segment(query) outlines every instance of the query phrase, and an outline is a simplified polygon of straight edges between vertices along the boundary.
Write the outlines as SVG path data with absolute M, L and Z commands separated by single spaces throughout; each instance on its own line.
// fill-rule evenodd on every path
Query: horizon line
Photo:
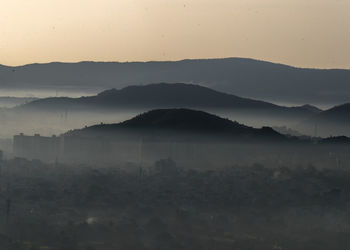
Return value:
M 95 60 L 97 61 L 92 60 L 70 61 L 55 61 L 41 62 L 37 62 L 15 65 L 8 65 L 0 63 L 0 67 L 4 67 L 13 68 L 23 67 L 35 65 L 61 64 L 69 64 L 90 63 L 114 63 L 118 64 L 147 63 L 174 63 L 187 61 L 191 61 L 220 60 L 237 59 L 248 60 L 259 62 L 266 63 L 288 67 L 296 69 L 300 69 L 321 70 L 350 70 L 350 68 L 336 68 L 338 67 L 330 68 L 305 67 L 292 65 L 284 63 L 277 62 L 254 58 L 246 57 L 213 57 L 209 58 L 189 58 L 174 60 L 149 60 L 141 61 L 143 60 L 127 61 L 103 61 Z

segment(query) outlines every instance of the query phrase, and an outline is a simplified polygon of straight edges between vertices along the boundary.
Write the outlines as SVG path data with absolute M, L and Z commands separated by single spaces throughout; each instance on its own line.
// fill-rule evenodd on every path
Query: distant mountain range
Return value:
M 33 64 L 15 67 L 0 66 L 0 89 L 12 88 L 31 89 L 46 89 L 80 91 L 88 89 L 92 91 L 100 91 L 111 88 L 122 88 L 130 85 L 163 82 L 175 83 L 180 82 L 198 84 L 229 93 L 247 97 L 271 101 L 296 103 L 331 104 L 338 104 L 350 102 L 350 70 L 333 69 L 329 70 L 297 68 L 279 64 L 242 58 L 226 58 L 221 59 L 186 60 L 171 62 L 130 62 L 125 63 L 111 62 L 50 63 L 46 64 Z
M 322 111 L 315 107 L 307 105 L 296 107 L 286 107 L 280 106 L 266 102 L 241 97 L 216 91 L 208 88 L 197 85 L 179 83 L 173 84 L 159 83 L 161 84 L 155 84 L 135 86 L 131 86 L 118 90 L 112 89 L 102 92 L 98 95 L 78 98 L 56 97 L 41 99 L 22 105 L 19 109 L 28 110 L 51 111 L 57 110 L 62 111 L 66 110 L 71 111 L 77 110 L 90 111 L 94 109 L 105 111 L 111 110 L 126 109 L 146 110 L 164 108 L 184 108 L 209 109 L 217 109 L 244 113 L 248 115 L 263 115 L 268 116 L 270 115 L 282 117 L 296 117 L 299 119 L 305 118 Z
M 285 107 L 262 101 L 246 98 L 224 93 L 205 87 L 197 85 L 180 83 L 161 83 L 155 84 L 132 86 L 126 87 L 119 90 L 115 89 L 106 90 L 96 95 L 77 98 L 59 97 L 54 97 L 35 100 L 17 107 L 13 109 L 28 112 L 34 111 L 54 113 L 59 112 L 73 113 L 82 111 L 85 112 L 113 113 L 120 111 L 130 111 L 134 114 L 153 109 L 186 108 L 206 111 L 224 115 L 251 125 L 245 119 L 249 119 L 258 121 L 265 120 L 256 126 L 276 126 L 276 124 L 280 124 L 296 130 L 304 134 L 315 136 L 320 136 L 343 135 L 350 136 L 350 104 L 339 105 L 324 111 L 312 105 L 305 105 L 294 107 Z

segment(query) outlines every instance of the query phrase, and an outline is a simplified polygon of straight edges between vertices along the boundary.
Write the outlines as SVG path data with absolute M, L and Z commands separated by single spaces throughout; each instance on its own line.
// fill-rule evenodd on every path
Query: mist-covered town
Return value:
M 0 250 L 348 250 L 350 245 L 350 8 L 350 0 L 325 1 L 267 0 L 117 0 L 0 0 Z

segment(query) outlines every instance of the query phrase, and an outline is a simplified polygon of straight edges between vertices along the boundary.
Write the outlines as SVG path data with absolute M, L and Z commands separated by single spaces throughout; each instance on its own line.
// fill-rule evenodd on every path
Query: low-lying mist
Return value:
M 139 112 L 135 111 L 103 112 L 104 111 L 69 112 L 64 111 L 50 112 L 37 112 L 33 111 L 27 112 L 19 111 L 15 111 L 11 109 L 0 109 L 0 117 L 1 121 L 0 128 L 0 138 L 12 138 L 14 134 L 24 133 L 29 135 L 40 134 L 46 136 L 58 135 L 69 130 L 102 123 L 117 123 L 135 116 Z
M 347 211 L 350 199 L 349 145 L 348 138 L 320 138 L 284 136 L 265 126 L 277 126 L 280 132 L 299 134 L 287 129 L 300 124 L 292 117 L 288 119 L 269 115 L 265 113 L 231 112 L 223 109 L 205 110 L 223 117 L 186 109 L 155 110 L 139 115 L 149 109 L 89 110 L 59 110 L 47 112 L 42 111 L 4 108 L 0 110 L 0 149 L 6 152 L 0 155 L 0 213 L 4 214 L 0 222 L 0 249 L 28 250 L 39 249 L 66 250 L 101 250 L 128 249 L 147 250 L 170 249 L 176 250 L 243 249 L 344 250 L 350 243 L 350 217 Z M 226 118 L 252 127 L 249 127 L 221 118 Z
M 63 96 L 68 97 L 75 97 L 88 96 L 93 95 L 97 93 L 102 90 L 99 88 L 91 88 L 93 87 L 86 88 L 82 87 L 78 88 L 73 88 L 70 86 L 62 86 L 58 87 L 45 87 L 37 88 L 39 87 L 25 88 L 8 88 L 0 87 L 1 96 L 13 97 L 22 98 L 36 98 L 59 97 Z
M 121 109 L 108 111 L 104 110 L 69 111 L 64 110 L 47 112 L 31 110 L 32 111 L 26 111 L 2 108 L 4 109 L 0 109 L 0 118 L 1 122 L 0 127 L 0 138 L 10 138 L 16 134 L 23 133 L 31 135 L 36 133 L 47 136 L 50 136 L 54 134 L 58 135 L 72 129 L 76 129 L 102 123 L 117 123 L 131 118 L 143 112 L 149 111 L 147 108 L 141 109 Z M 289 119 L 261 114 L 250 114 L 248 110 L 246 113 L 215 109 L 201 109 L 213 113 L 225 118 L 242 123 L 243 124 L 257 128 L 265 126 L 280 126 L 295 127 L 298 122 L 294 119 Z

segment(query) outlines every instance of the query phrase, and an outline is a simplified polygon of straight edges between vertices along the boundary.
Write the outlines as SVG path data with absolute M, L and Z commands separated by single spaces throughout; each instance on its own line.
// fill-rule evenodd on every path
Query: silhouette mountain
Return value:
M 331 145 L 350 146 L 350 138 L 346 136 L 332 136 L 324 138 L 317 137 L 317 138 L 305 136 L 292 136 L 282 134 L 270 127 L 255 128 L 247 126 L 231 120 L 227 119 L 202 111 L 179 108 L 173 109 L 158 109 L 149 111 L 138 115 L 130 119 L 119 123 L 109 124 L 100 124 L 78 129 L 68 131 L 62 136 L 69 137 L 75 137 L 99 139 L 105 138 L 108 140 L 115 140 L 120 142 L 131 141 L 139 141 L 143 139 L 154 141 L 185 141 L 206 142 L 212 143 L 216 141 L 227 142 L 237 142 L 244 143 L 248 142 L 279 143 L 289 143 L 292 145 Z
M 279 64 L 242 58 L 226 58 L 220 59 L 186 60 L 171 62 L 129 62 L 125 63 L 109 62 L 54 63 L 42 64 L 33 64 L 16 67 L 0 66 L 0 88 L 48 89 L 75 90 L 90 90 L 94 92 L 112 88 L 121 88 L 131 85 L 155 82 L 166 82 L 173 83 L 180 82 L 200 84 L 217 90 L 258 99 L 296 103 L 318 103 L 322 102 L 334 104 L 344 103 L 350 100 L 350 70 L 333 69 L 329 70 L 297 68 Z
M 323 120 L 335 122 L 350 122 L 350 103 L 346 103 L 346 104 L 336 106 L 330 109 L 324 111 L 320 113 L 316 117 L 317 120 Z
M 319 112 L 315 112 L 314 115 L 309 117 L 305 122 L 306 123 L 314 124 L 318 124 L 322 125 L 323 123 L 334 124 L 345 124 L 350 125 L 350 103 L 346 103 L 346 104 L 336 106 L 324 111 Z
M 304 132 L 310 134 L 317 133 L 322 136 L 329 136 L 336 135 L 341 136 L 343 135 L 350 136 L 350 102 L 345 104 L 336 106 L 327 110 L 317 113 L 311 116 L 298 125 L 296 129 Z
M 269 114 L 284 116 L 296 116 L 300 118 L 307 117 L 320 111 L 315 108 L 310 108 L 310 106 L 291 107 L 291 108 L 280 106 L 266 102 L 241 97 L 216 91 L 208 88 L 197 85 L 178 83 L 174 84 L 161 83 L 157 84 L 134 86 L 130 86 L 119 90 L 112 89 L 102 92 L 98 95 L 78 98 L 56 97 L 37 100 L 19 107 L 26 110 L 31 109 L 51 111 L 56 110 L 76 110 L 80 109 L 84 110 L 99 109 L 104 110 L 127 109 L 137 109 L 174 108 L 188 108 L 225 109 L 231 111 L 238 111 L 246 113 Z
M 318 113 L 322 113 L 320 112 L 324 111 L 315 106 L 308 104 L 306 104 L 299 107 L 310 111 L 316 114 Z
M 269 127 L 265 127 L 258 129 L 246 126 L 238 123 L 206 112 L 188 109 L 157 109 L 138 115 L 131 119 L 120 123 L 112 124 L 101 124 L 67 132 L 66 136 L 109 136 L 117 135 L 130 136 L 130 133 L 139 136 L 139 135 L 169 137 L 176 134 L 175 138 L 179 138 L 178 134 L 186 135 L 186 139 L 192 136 L 200 136 L 201 140 L 203 136 L 214 137 L 228 139 L 236 138 L 255 139 L 284 140 L 286 137 Z

